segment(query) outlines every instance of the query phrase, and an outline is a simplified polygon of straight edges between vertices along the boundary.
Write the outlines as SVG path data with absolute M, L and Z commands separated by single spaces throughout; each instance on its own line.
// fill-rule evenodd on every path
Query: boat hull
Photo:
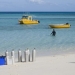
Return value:
M 54 25 L 49 25 L 51 29 L 52 28 L 70 28 L 71 25 L 69 24 L 52 24 Z
M 34 20 L 33 21 L 27 20 L 28 21 L 24 20 L 20 20 L 19 23 L 22 24 L 28 24 L 26 25 L 31 24 L 38 24 L 39 22 L 40 21 Z

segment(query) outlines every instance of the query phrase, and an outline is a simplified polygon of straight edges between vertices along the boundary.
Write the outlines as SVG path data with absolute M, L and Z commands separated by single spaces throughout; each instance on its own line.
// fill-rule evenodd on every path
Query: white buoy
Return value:
M 18 52 L 18 62 L 22 62 L 22 54 L 20 50 Z
M 34 50 L 32 50 L 32 62 L 36 61 L 35 60 L 36 52 L 34 47 Z

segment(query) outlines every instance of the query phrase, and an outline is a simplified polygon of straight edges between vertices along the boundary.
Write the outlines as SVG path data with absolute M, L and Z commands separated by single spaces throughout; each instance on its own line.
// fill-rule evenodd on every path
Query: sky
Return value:
M 75 11 L 75 0 L 0 0 L 0 12 L 3 11 Z

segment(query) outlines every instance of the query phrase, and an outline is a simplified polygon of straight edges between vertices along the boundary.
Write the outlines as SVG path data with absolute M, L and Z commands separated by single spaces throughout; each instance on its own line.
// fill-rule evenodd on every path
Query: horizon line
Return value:
M 1 12 L 75 12 L 75 11 L 0 11 Z

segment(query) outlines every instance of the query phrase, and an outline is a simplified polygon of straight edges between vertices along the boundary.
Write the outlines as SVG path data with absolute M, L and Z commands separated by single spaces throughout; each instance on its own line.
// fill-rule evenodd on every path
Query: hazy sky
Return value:
M 75 11 L 75 0 L 0 0 L 0 11 Z

